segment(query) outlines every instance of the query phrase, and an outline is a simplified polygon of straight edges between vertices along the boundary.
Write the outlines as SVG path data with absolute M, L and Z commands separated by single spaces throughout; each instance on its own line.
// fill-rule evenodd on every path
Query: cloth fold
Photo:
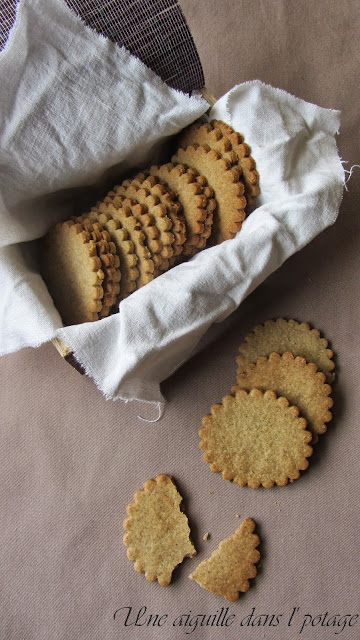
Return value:
M 337 218 L 344 184 L 344 172 L 335 141 L 340 125 L 340 112 L 321 108 L 255 80 L 236 86 L 215 104 L 208 117 L 226 121 L 245 136 L 259 169 L 261 193 L 256 206 L 235 238 L 201 252 L 187 262 L 173 268 L 121 302 L 119 313 L 94 323 L 63 327 L 36 267 L 37 240 L 55 220 L 67 218 L 91 205 L 100 189 L 108 187 L 130 168 L 166 159 L 166 143 L 170 136 L 208 111 L 208 104 L 199 96 L 188 97 L 167 87 L 160 79 L 126 51 L 89 31 L 64 5 L 54 0 L 36 0 L 32 3 L 22 3 L 8 46 L 0 57 L 2 151 L 0 187 L 0 216 L 1 232 L 0 275 L 2 283 L 0 353 L 6 353 L 59 337 L 73 350 L 74 355 L 107 398 L 162 402 L 160 383 L 187 359 L 211 324 L 225 320 L 263 280 Z

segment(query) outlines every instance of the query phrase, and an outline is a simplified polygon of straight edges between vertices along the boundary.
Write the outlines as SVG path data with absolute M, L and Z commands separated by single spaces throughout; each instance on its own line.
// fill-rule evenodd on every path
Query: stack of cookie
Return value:
M 230 393 L 223 398 L 221 403 L 214 404 L 209 415 L 204 416 L 199 434 L 201 439 L 200 446 L 212 471 L 221 472 L 224 479 L 243 486 L 272 488 L 275 484 L 282 486 L 299 478 L 300 472 L 308 468 L 308 459 L 313 451 L 312 446 L 325 431 L 332 416 L 330 409 L 332 405 L 330 382 L 334 379 L 332 353 L 325 338 L 321 337 L 318 330 L 310 328 L 308 324 L 279 318 L 258 326 L 247 336 L 239 349 L 237 380 Z
M 120 301 L 178 263 L 193 256 L 208 245 L 232 239 L 240 229 L 248 207 L 259 192 L 259 176 L 248 146 L 240 135 L 223 122 L 213 121 L 205 124 L 195 123 L 184 130 L 175 141 L 175 152 L 169 163 L 151 167 L 116 186 L 86 214 L 55 225 L 44 238 L 41 265 L 42 275 L 64 323 L 69 325 L 97 320 L 117 311 Z

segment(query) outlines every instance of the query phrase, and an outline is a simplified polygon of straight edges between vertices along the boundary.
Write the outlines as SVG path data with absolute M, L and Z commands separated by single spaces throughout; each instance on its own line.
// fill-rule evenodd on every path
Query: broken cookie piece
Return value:
M 190 539 L 190 530 L 187 518 L 181 507 L 182 499 L 170 475 L 162 474 L 145 482 L 142 490 L 137 491 L 134 495 L 134 502 L 127 506 L 128 517 L 124 521 L 123 525 L 126 532 L 123 538 L 123 542 L 127 548 L 127 556 L 134 564 L 134 568 L 137 572 L 145 574 L 145 578 L 149 581 L 157 580 L 161 586 L 166 586 L 170 583 L 173 571 L 185 558 L 194 556 L 197 552 Z
M 255 523 L 253 519 L 247 517 L 233 535 L 220 542 L 219 547 L 213 552 L 211 556 L 200 563 L 189 577 L 197 582 L 200 586 L 214 594 L 220 595 L 232 603 L 239 598 L 239 592 L 247 592 L 250 586 L 249 579 L 254 578 L 258 572 L 254 564 L 260 560 L 260 553 L 256 548 L 260 543 L 259 536 L 254 533 Z

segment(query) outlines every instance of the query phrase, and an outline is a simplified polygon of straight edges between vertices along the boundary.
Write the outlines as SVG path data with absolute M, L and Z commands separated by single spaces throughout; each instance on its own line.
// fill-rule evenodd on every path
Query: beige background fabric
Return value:
M 245 300 L 237 312 L 209 335 L 196 355 L 161 386 L 167 402 L 163 417 L 158 422 L 145 422 L 157 418 L 155 406 L 106 401 L 90 379 L 80 375 L 61 359 L 52 345 L 29 349 L 1 358 L 0 503 L 1 514 L 0 539 L 1 559 L 0 640 L 52 640 L 175 639 L 189 636 L 196 639 L 325 640 L 339 636 L 351 640 L 360 638 L 359 568 L 359 384 L 359 168 L 354 168 L 345 192 L 338 221 L 285 264 Z M 227 483 L 203 461 L 197 432 L 203 415 L 228 392 L 235 381 L 237 349 L 246 333 L 256 324 L 275 317 L 294 318 L 315 325 L 329 340 L 336 355 L 337 377 L 333 392 L 333 420 L 311 459 L 309 469 L 291 486 L 254 490 Z M 342 110 L 338 150 L 348 169 L 359 163 L 359 6 L 356 0 L 301 0 L 238 2 L 234 0 L 184 0 L 180 2 L 202 61 L 207 86 L 217 98 L 239 82 L 257 78 L 316 104 Z M 198 556 L 177 567 L 171 585 L 165 589 L 135 573 L 122 542 L 122 525 L 127 505 L 145 480 L 162 472 L 172 474 L 184 499 Z M 187 577 L 199 560 L 205 558 L 241 521 L 237 518 L 254 517 L 262 540 L 260 570 L 248 593 L 232 604 L 202 589 Z M 218 625 L 200 627 L 201 615 L 218 620 Z

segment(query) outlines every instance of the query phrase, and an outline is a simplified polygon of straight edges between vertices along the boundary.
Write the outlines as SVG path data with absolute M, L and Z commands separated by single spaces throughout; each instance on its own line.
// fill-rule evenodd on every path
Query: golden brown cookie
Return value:
M 132 179 L 132 183 L 141 188 L 148 189 L 152 195 L 156 197 L 160 203 L 166 207 L 167 214 L 171 221 L 172 225 L 171 231 L 174 236 L 174 241 L 172 246 L 174 254 L 169 259 L 169 266 L 173 266 L 178 260 L 178 258 L 182 253 L 183 246 L 187 236 L 184 214 L 183 216 L 182 206 L 179 201 L 175 192 L 171 190 L 167 184 L 160 180 L 158 176 L 151 174 L 147 171 L 138 174 Z
M 211 120 L 211 126 L 215 129 L 220 130 L 223 135 L 231 144 L 232 151 L 236 153 L 237 158 L 237 162 L 241 168 L 243 181 L 245 186 L 245 194 L 248 204 L 252 204 L 257 195 L 260 193 L 259 182 L 259 174 L 256 168 L 256 164 L 254 159 L 251 155 L 251 148 L 245 143 L 242 135 L 231 127 L 223 122 L 218 120 Z
M 198 173 L 194 168 L 189 168 L 188 171 L 194 176 L 196 181 L 203 189 L 203 195 L 205 195 L 207 199 L 207 203 L 205 207 L 207 214 L 204 223 L 204 229 L 201 235 L 200 241 L 197 246 L 198 249 L 204 248 L 206 246 L 207 242 L 211 235 L 212 231 L 213 224 L 214 214 L 216 210 L 216 203 L 213 189 L 209 186 L 206 178 Z
M 116 195 L 114 191 L 110 191 L 104 199 L 104 204 L 110 204 L 117 209 L 129 208 L 133 216 L 139 223 L 142 232 L 144 233 L 146 246 L 150 252 L 154 265 L 154 277 L 158 275 L 161 271 L 168 263 L 168 259 L 162 257 L 161 253 L 164 245 L 160 239 L 160 232 L 156 224 L 154 216 L 148 212 L 148 208 L 144 205 L 140 204 L 135 200 L 121 195 Z M 112 209 L 113 215 L 116 216 Z
M 258 358 L 255 364 L 248 364 L 245 369 L 237 374 L 237 384 L 230 390 L 234 394 L 238 388 L 249 390 L 257 388 L 264 392 L 269 389 L 274 391 L 277 396 L 283 396 L 293 405 L 299 408 L 300 414 L 308 421 L 308 428 L 314 433 L 319 435 L 326 431 L 326 423 L 330 421 L 332 416 L 329 410 L 334 403 L 330 397 L 331 387 L 325 383 L 325 374 L 319 371 L 314 363 L 307 363 L 305 358 L 299 356 L 295 358 L 291 352 L 285 352 L 282 356 L 277 353 L 273 353 L 268 357 L 262 356 Z
M 259 174 L 256 169 L 255 160 L 250 156 L 251 151 L 249 146 L 245 144 L 241 135 L 233 130 L 230 126 L 220 121 L 213 120 L 211 123 L 195 123 L 186 128 L 180 135 L 178 139 L 179 146 L 183 148 L 194 144 L 207 145 L 219 152 L 225 158 L 229 160 L 232 165 L 237 165 L 241 172 L 241 178 L 244 183 L 245 189 L 245 195 L 248 203 L 252 204 L 256 196 L 259 192 Z
M 186 228 L 186 240 L 182 247 L 182 254 L 188 257 L 192 256 L 198 250 L 204 247 L 211 233 L 213 218 L 213 213 L 216 207 L 213 190 L 208 185 L 206 179 L 198 174 L 198 172 L 188 170 L 184 165 L 169 163 L 158 166 L 154 165 L 149 169 L 151 176 L 156 177 L 169 187 L 169 188 L 175 195 L 182 207 Z
M 159 239 L 162 243 L 162 247 L 159 254 L 166 260 L 174 255 L 173 245 L 175 240 L 172 230 L 172 221 L 168 215 L 168 211 L 165 205 L 160 203 L 158 196 L 154 195 L 149 189 L 137 186 L 137 182 L 132 180 L 124 180 L 121 185 L 117 185 L 113 188 L 113 192 L 118 196 L 134 200 L 145 207 L 148 213 L 153 217 L 155 225 L 159 232 Z
M 98 320 L 102 308 L 104 275 L 100 258 L 97 253 L 96 243 L 90 238 L 90 233 L 84 230 L 83 226 L 72 221 L 55 224 L 49 231 L 43 242 L 41 261 L 41 272 L 50 293 L 62 319 L 65 325 L 69 325 Z
M 99 213 L 91 212 L 91 218 L 99 221 L 108 232 L 112 241 L 116 248 L 116 252 L 120 260 L 121 283 L 119 301 L 125 298 L 136 289 L 136 281 L 139 276 L 139 271 L 137 267 L 138 259 L 135 250 L 134 242 L 130 238 L 128 231 L 122 227 L 120 221 L 105 213 Z
M 219 547 L 213 552 L 211 556 L 200 563 L 189 577 L 197 582 L 200 586 L 214 594 L 220 595 L 232 603 L 239 598 L 239 592 L 243 593 L 247 592 L 250 586 L 249 579 L 254 578 L 258 572 L 255 565 L 260 559 L 260 554 L 256 547 L 260 544 L 259 536 L 254 533 L 256 523 L 250 518 L 246 518 L 231 536 L 220 542 Z
M 121 225 L 127 232 L 134 245 L 135 252 L 138 259 L 137 266 L 139 273 L 136 283 L 137 288 L 140 288 L 154 279 L 154 264 L 151 253 L 146 245 L 146 239 L 140 224 L 132 212 L 131 208 L 126 206 L 120 207 L 116 207 L 111 203 L 99 202 L 91 211 L 89 215 L 93 215 L 104 222 L 106 218 L 111 217 L 119 221 Z M 105 214 L 105 218 L 101 218 L 99 214 Z
M 328 383 L 332 383 L 335 377 L 334 371 L 333 352 L 329 349 L 327 340 L 321 336 L 317 329 L 313 329 L 305 322 L 300 323 L 292 319 L 288 320 L 280 318 L 276 320 L 268 320 L 262 325 L 256 326 L 245 338 L 239 349 L 240 354 L 237 359 L 238 371 L 242 371 L 248 363 L 256 362 L 258 356 L 267 356 L 274 352 L 281 354 L 289 351 L 295 356 L 302 356 L 309 362 L 315 363 L 319 370 L 325 374 Z
M 190 531 L 187 518 L 181 507 L 182 499 L 171 477 L 165 474 L 160 474 L 154 479 L 148 480 L 144 483 L 143 488 L 134 494 L 134 502 L 127 507 L 128 516 L 124 521 L 123 525 L 126 532 L 123 538 L 124 543 L 127 548 L 127 556 L 134 564 L 134 569 L 140 573 L 144 573 L 147 580 L 152 581 L 158 580 L 160 586 L 167 586 L 171 581 L 172 573 L 176 566 L 182 562 L 185 557 L 191 557 L 195 555 L 196 551 L 190 539 Z
M 111 240 L 110 234 L 107 231 L 99 222 L 89 218 L 87 215 L 75 218 L 75 222 L 82 224 L 83 228 L 90 233 L 91 239 L 96 243 L 97 253 L 101 261 L 104 274 L 104 279 L 102 285 L 104 291 L 104 295 L 102 301 L 102 308 L 99 314 L 100 319 L 107 316 L 118 301 L 120 293 L 120 282 L 121 278 L 120 263 L 120 259 L 116 252 L 116 246 Z
M 200 447 L 204 453 L 204 458 L 213 472 L 221 472 L 224 480 L 233 481 L 241 486 L 247 485 L 255 489 L 262 485 L 269 489 L 275 484 L 282 486 L 299 478 L 300 472 L 308 467 L 308 457 L 313 453 L 309 443 L 312 437 L 310 432 L 306 430 L 306 420 L 299 416 L 298 407 L 290 406 L 286 398 L 279 397 L 272 391 L 263 392 L 255 388 L 248 392 L 239 388 L 234 395 L 226 395 L 220 404 L 214 404 L 211 408 L 211 414 L 204 416 L 199 434 L 201 438 Z
M 182 131 L 177 140 L 178 146 L 184 149 L 192 145 L 206 145 L 214 149 L 229 160 L 231 164 L 237 164 L 237 155 L 233 152 L 231 143 L 228 138 L 225 137 L 220 129 L 215 127 L 209 123 L 193 123 Z
M 200 145 L 188 146 L 185 150 L 180 148 L 172 158 L 172 162 L 185 165 L 194 168 L 198 173 L 206 178 L 209 185 L 213 190 L 216 203 L 211 238 L 214 243 L 219 243 L 225 240 L 233 238 L 240 229 L 245 216 L 246 200 L 244 196 L 244 186 L 240 179 L 240 172 L 238 168 L 231 166 L 230 162 L 222 157 L 221 154 L 207 146 Z

